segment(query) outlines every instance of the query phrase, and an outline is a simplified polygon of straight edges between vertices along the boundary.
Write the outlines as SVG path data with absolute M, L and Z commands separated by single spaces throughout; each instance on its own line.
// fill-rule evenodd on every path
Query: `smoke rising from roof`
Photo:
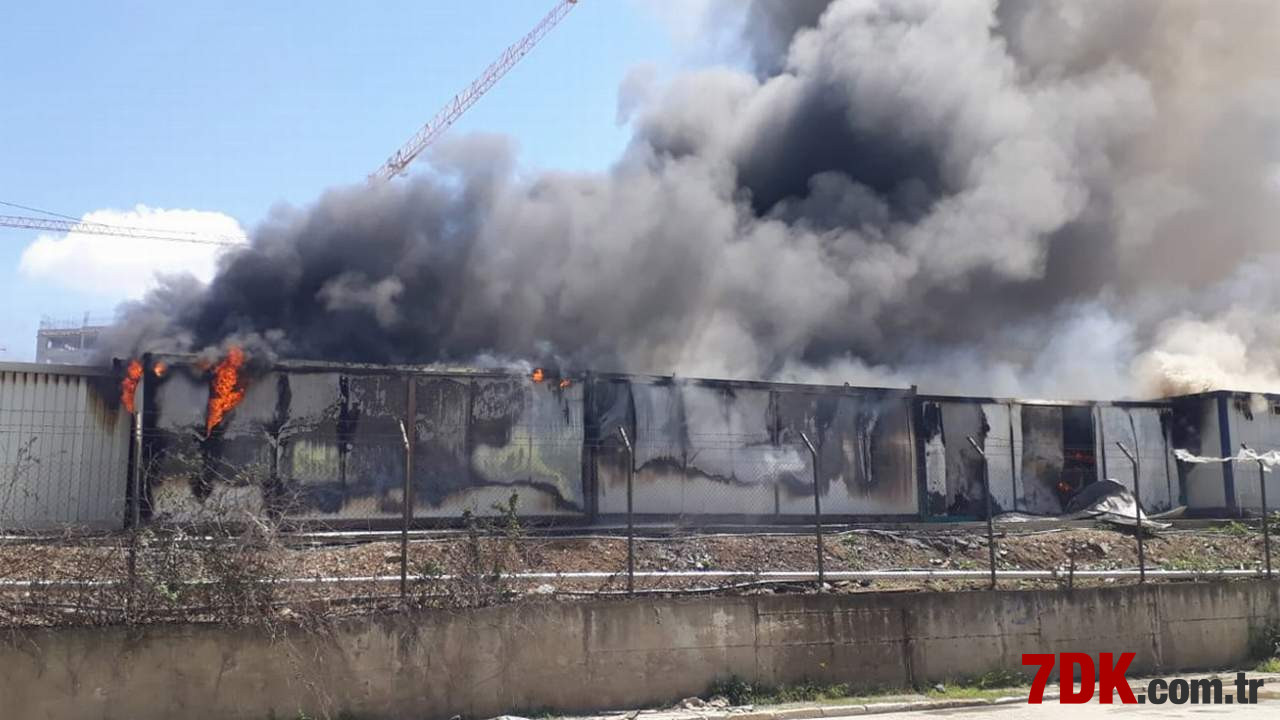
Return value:
M 282 356 L 381 362 L 469 361 L 484 355 L 625 371 L 856 383 L 915 382 L 930 390 L 1073 397 L 1150 395 L 1224 387 L 1280 390 L 1280 258 L 1273 254 L 1280 157 L 1280 4 L 1267 0 L 1208 3 L 1191 0 L 803 0 L 758 0 L 737 6 L 752 69 L 709 68 L 677 76 L 656 92 L 622 99 L 635 132 L 627 151 L 607 173 L 517 175 L 512 145 L 501 137 L 478 135 L 448 140 L 432 156 L 433 172 L 397 184 L 332 190 L 310 208 L 278 212 L 257 230 L 250 249 L 230 255 L 207 288 L 173 279 L 146 301 L 126 307 L 116 348 L 197 351 L 232 341 Z

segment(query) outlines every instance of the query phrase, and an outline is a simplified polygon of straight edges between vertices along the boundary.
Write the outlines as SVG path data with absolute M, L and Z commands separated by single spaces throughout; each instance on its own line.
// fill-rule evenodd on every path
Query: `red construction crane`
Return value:
M 508 48 L 469 86 L 457 95 L 446 105 L 380 167 L 369 176 L 370 183 L 383 182 L 403 173 L 412 162 L 505 75 L 513 67 L 553 28 L 561 21 L 579 0 L 560 0 L 554 8 L 526 35 Z
M 404 172 L 411 163 L 506 74 L 513 67 L 530 52 L 537 43 L 566 16 L 579 0 L 559 0 L 555 7 L 527 34 L 508 48 L 469 86 L 457 95 L 369 177 L 370 184 L 384 182 Z M 159 230 L 66 220 L 0 215 L 0 227 L 8 227 L 81 233 L 218 245 L 238 245 L 245 241 L 239 237 L 220 237 L 180 231 Z

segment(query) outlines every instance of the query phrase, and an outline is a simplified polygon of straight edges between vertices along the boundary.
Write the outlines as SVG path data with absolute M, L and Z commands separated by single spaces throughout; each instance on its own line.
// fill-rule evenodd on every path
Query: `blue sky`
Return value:
M 553 5 L 552 0 L 406 1 L 365 3 L 189 0 L 180 3 L 158 1 L 5 3 L 0 8 L 0 26 L 6 28 L 0 54 L 5 101 L 0 104 L 0 199 L 76 215 L 103 209 L 130 210 L 140 203 L 154 208 L 220 211 L 250 230 L 276 203 L 306 204 L 328 186 L 360 181 L 508 45 L 532 27 Z M 499 131 L 518 140 L 524 166 L 581 169 L 605 168 L 626 143 L 627 131 L 616 123 L 617 87 L 630 68 L 644 63 L 665 67 L 681 63 L 670 16 L 643 0 L 585 0 L 451 132 Z M 94 289 L 80 292 L 18 270 L 21 257 L 38 233 L 0 227 L 0 348 L 0 359 L 27 360 L 34 355 L 34 333 L 41 315 L 69 318 L 110 313 L 118 297 L 101 282 L 87 281 Z M 125 254 L 135 240 L 99 238 Z M 0 214 L 26 214 L 1 206 Z

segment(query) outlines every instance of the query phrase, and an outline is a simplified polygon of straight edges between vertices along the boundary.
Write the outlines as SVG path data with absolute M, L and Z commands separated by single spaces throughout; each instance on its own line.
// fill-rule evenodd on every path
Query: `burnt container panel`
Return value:
M 413 495 L 415 514 L 425 516 L 440 516 L 453 511 L 450 505 L 466 495 L 470 487 L 471 479 L 468 446 L 468 422 L 470 410 L 471 385 L 469 378 L 421 377 L 414 379 L 416 385 L 416 407 L 414 452 Z
M 930 498 L 928 511 L 931 515 L 985 516 L 986 506 L 983 472 L 983 457 L 967 441 L 971 437 L 985 453 L 989 467 L 993 510 L 997 513 L 1018 509 L 1018 489 L 1021 483 L 1019 455 L 1021 439 L 1021 409 L 1013 404 L 957 399 L 955 400 L 922 400 L 921 427 Z
M 1163 512 L 1178 504 L 1179 493 L 1176 465 L 1169 439 L 1171 412 L 1168 408 L 1103 405 L 1097 407 L 1097 452 L 1099 477 L 1112 479 L 1133 490 L 1133 466 L 1115 443 L 1124 443 L 1127 449 L 1137 454 L 1139 478 L 1143 508 L 1147 512 Z
M 598 513 L 624 513 L 626 509 L 626 488 L 628 455 L 619 430 L 625 430 L 633 441 L 637 439 L 634 405 L 632 399 L 632 381 L 620 378 L 605 378 L 592 381 L 587 412 L 587 442 L 590 461 L 589 476 L 593 484 Z
M 1173 403 L 1173 424 L 1171 435 L 1173 448 L 1185 450 L 1197 456 L 1218 457 L 1235 452 L 1228 433 L 1231 425 L 1219 422 L 1225 414 L 1225 396 L 1221 394 L 1208 394 L 1175 399 Z M 1234 493 L 1229 497 L 1226 491 L 1228 473 L 1234 481 L 1234 469 L 1219 463 L 1190 463 L 1178 461 L 1177 465 L 1181 487 L 1189 511 L 1198 514 L 1216 514 L 1230 511 L 1229 502 L 1234 503 Z
M 1280 449 L 1280 395 L 1248 394 L 1233 394 L 1227 401 L 1227 413 L 1230 424 L 1230 436 L 1233 446 L 1238 449 L 1242 442 L 1255 451 L 1264 452 Z M 1274 472 L 1265 473 L 1265 481 L 1260 473 L 1256 462 L 1245 462 L 1234 463 L 1233 482 L 1236 508 L 1251 515 L 1261 511 L 1261 482 L 1266 482 L 1268 511 L 1273 513 L 1280 504 L 1280 473 Z
M 653 384 L 641 382 L 631 382 L 631 393 L 634 406 L 635 426 L 632 440 L 634 452 L 634 511 L 638 513 L 672 515 L 683 514 L 685 507 L 684 489 L 687 445 L 683 399 L 680 385 L 676 383 Z M 618 494 L 614 494 L 610 503 L 601 502 L 601 512 L 625 512 L 625 505 L 616 502 Z
M 467 387 L 468 418 L 461 432 L 451 425 L 458 416 L 463 398 L 458 387 L 437 385 L 427 391 L 428 408 L 419 407 L 419 427 L 432 437 L 430 445 L 443 464 L 443 469 L 425 457 L 424 467 L 414 469 L 424 502 L 418 501 L 419 515 L 455 517 L 465 509 L 480 515 L 493 515 L 515 495 L 518 512 L 525 515 L 544 516 L 580 515 L 587 511 L 582 478 L 583 419 L 583 386 L 571 380 L 549 379 L 539 383 L 521 375 L 469 379 Z
M 801 515 L 813 515 L 813 481 L 809 455 L 799 434 L 803 431 L 814 443 L 819 453 L 819 487 L 824 515 L 864 516 L 873 515 L 917 515 L 919 506 L 910 397 L 905 394 L 881 391 L 831 390 L 817 392 L 798 390 L 778 390 L 779 446 L 798 452 L 781 483 L 786 492 L 782 496 L 781 513 Z
M 1028 513 L 1048 515 L 1060 514 L 1065 509 L 1065 499 L 1070 495 L 1063 484 L 1069 482 L 1067 475 L 1063 408 L 1059 406 L 1025 405 L 1020 409 L 1022 436 L 1020 457 L 1022 469 L 1018 507 Z M 1080 480 L 1077 472 L 1071 476 Z
M 776 513 L 775 486 L 780 460 L 772 442 L 771 397 L 768 389 L 737 387 L 727 383 L 691 383 L 672 381 L 631 381 L 628 393 L 632 403 L 635 461 L 634 509 L 637 513 L 667 515 L 763 515 Z M 625 513 L 626 454 L 615 460 L 612 453 L 600 458 L 600 513 Z M 616 394 L 602 425 L 615 426 L 625 415 L 619 406 L 623 396 Z
M 634 508 L 637 513 L 668 516 L 812 516 L 814 485 L 811 457 L 799 434 L 805 431 L 822 453 L 820 488 L 826 515 L 916 514 L 918 506 L 909 399 L 905 394 L 841 392 L 835 389 L 791 388 L 731 382 L 644 380 L 626 382 L 611 379 L 597 381 L 592 395 L 595 479 L 601 514 L 614 515 L 626 512 L 626 454 L 615 439 L 618 427 L 629 427 L 635 450 Z
M 287 385 L 277 385 L 280 428 L 280 464 L 275 486 L 276 503 L 289 518 L 319 521 L 366 522 L 394 519 L 402 516 L 406 452 L 408 380 L 404 376 L 306 372 L 290 374 Z
M 196 366 L 172 366 L 163 378 L 148 378 L 142 399 L 151 417 L 144 441 L 145 513 L 154 522 L 194 523 L 213 522 L 245 513 L 262 513 L 265 509 L 264 482 L 272 467 L 273 448 L 261 428 L 271 420 L 276 398 L 271 385 L 248 385 L 243 401 L 210 433 L 206 425 L 209 385 L 205 372 Z
M 771 393 L 768 389 L 739 387 L 727 384 L 697 384 L 681 385 L 679 393 L 686 430 L 684 439 L 685 475 L 682 490 L 682 511 L 687 514 L 724 514 L 763 515 L 777 512 L 774 488 L 780 477 L 797 469 L 797 452 L 792 448 L 776 448 L 772 439 Z

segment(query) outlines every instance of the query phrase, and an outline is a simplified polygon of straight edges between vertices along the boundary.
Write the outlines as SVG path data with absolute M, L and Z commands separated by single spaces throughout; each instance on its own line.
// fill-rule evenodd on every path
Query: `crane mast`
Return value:
M 535 45 L 569 13 L 579 0 L 559 0 L 556 6 L 526 35 L 508 48 L 475 80 L 448 103 L 412 137 L 369 176 L 370 183 L 385 182 L 403 173 L 412 162 L 505 75 L 513 67 L 532 50 Z

